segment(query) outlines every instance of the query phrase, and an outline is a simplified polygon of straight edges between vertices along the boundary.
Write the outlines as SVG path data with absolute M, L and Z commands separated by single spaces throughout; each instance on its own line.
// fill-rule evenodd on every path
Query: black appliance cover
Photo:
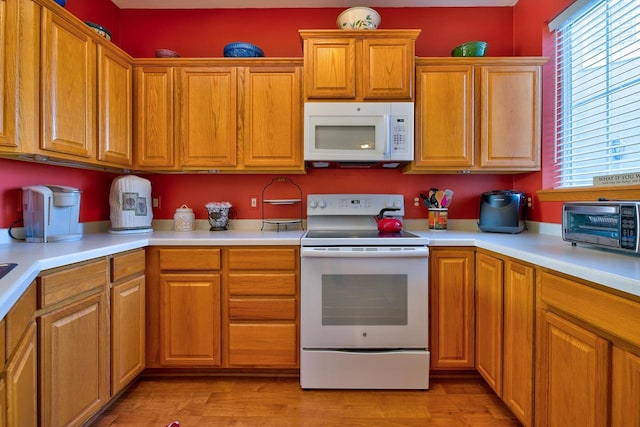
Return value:
M 519 233 L 525 229 L 526 207 L 526 197 L 524 193 L 518 191 L 508 190 L 495 190 L 497 191 L 486 192 L 481 195 L 478 226 L 480 230 L 488 232 L 510 233 L 512 234 Z

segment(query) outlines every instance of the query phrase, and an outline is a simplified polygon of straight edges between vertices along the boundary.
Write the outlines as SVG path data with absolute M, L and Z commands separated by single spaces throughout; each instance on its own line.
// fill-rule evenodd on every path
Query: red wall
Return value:
M 112 31 L 114 42 L 135 57 L 152 57 L 156 48 L 169 48 L 177 51 L 183 56 L 206 57 L 221 57 L 224 44 L 235 41 L 244 41 L 258 44 L 268 56 L 301 57 L 302 49 L 298 28 L 314 29 L 335 28 L 335 18 L 342 9 L 232 9 L 210 10 L 118 10 L 110 0 L 67 0 L 67 9 L 81 19 L 98 23 Z M 451 49 L 461 42 L 480 39 L 489 42 L 488 56 L 540 55 L 543 22 L 554 14 L 562 0 L 519 0 L 515 8 L 377 8 L 383 18 L 380 28 L 415 28 L 423 30 L 415 46 L 417 56 L 449 56 Z M 423 207 L 414 208 L 411 203 L 414 197 L 432 187 L 451 188 L 456 194 L 449 216 L 454 219 L 477 218 L 478 195 L 485 191 L 506 188 L 515 188 L 531 193 L 541 188 L 542 174 L 502 175 L 401 175 L 398 171 L 360 170 L 313 170 L 305 175 L 291 176 L 302 188 L 304 193 L 367 192 L 398 192 L 406 195 L 407 218 L 426 218 L 426 212 Z M 176 208 L 184 203 L 194 208 L 198 218 L 205 218 L 204 204 L 209 201 L 229 200 L 236 207 L 239 218 L 260 218 L 260 209 L 249 208 L 249 197 L 260 196 L 263 187 L 273 179 L 273 175 L 147 175 L 152 182 L 154 196 L 160 196 L 161 206 L 153 212 L 156 218 L 171 219 Z M 107 220 L 109 215 L 108 196 L 112 174 L 4 160 L 0 160 L 0 227 L 6 227 L 21 214 L 17 213 L 20 186 L 38 183 L 71 185 L 83 189 L 81 221 Z M 559 214 L 544 215 L 535 202 L 532 219 L 559 222 Z
M 477 218 L 479 193 L 494 189 L 511 188 L 513 178 L 508 175 L 465 176 L 461 175 L 402 175 L 400 171 L 390 170 L 342 169 L 344 170 L 311 170 L 305 175 L 291 175 L 287 176 L 300 186 L 304 197 L 310 193 L 400 193 L 405 195 L 405 218 L 427 218 L 427 210 L 423 207 L 413 207 L 413 200 L 420 192 L 427 193 L 431 187 L 443 189 L 448 188 L 454 190 L 454 201 L 450 208 L 449 217 L 454 219 L 467 218 Z M 197 218 L 206 218 L 205 204 L 210 201 L 229 201 L 237 211 L 238 217 L 260 219 L 261 209 L 250 209 L 250 197 L 256 197 L 261 201 L 263 188 L 279 175 L 145 175 L 152 183 L 152 193 L 160 198 L 160 208 L 153 213 L 160 218 L 172 218 L 176 208 L 186 204 L 194 209 Z M 293 198 L 295 194 L 265 193 L 265 198 Z M 285 217 L 298 215 L 295 211 L 287 211 Z
M 554 169 L 554 128 L 553 124 L 555 120 L 554 91 L 554 63 L 553 36 L 548 30 L 548 22 L 570 5 L 575 0 L 519 0 L 514 9 L 514 54 L 518 56 L 545 56 L 551 58 L 543 68 L 542 82 L 543 86 L 542 101 L 542 171 L 538 173 L 526 174 L 514 177 L 514 187 L 535 195 L 534 200 L 533 218 L 538 221 L 561 223 L 561 202 L 540 202 L 535 194 L 536 189 L 553 187 L 554 183 L 553 173 Z
M 117 175 L 108 173 L 80 169 L 33 163 L 4 159 L 0 159 L 0 221 L 0 227 L 7 228 L 12 222 L 22 218 L 21 207 L 21 187 L 31 185 L 66 185 L 82 189 L 81 199 L 80 222 L 104 220 L 109 218 L 108 198 L 111 182 Z
M 174 50 L 186 57 L 223 57 L 223 47 L 228 43 L 238 41 L 254 43 L 262 48 L 266 56 L 277 57 L 302 57 L 302 46 L 298 29 L 336 29 L 335 19 L 343 9 L 326 8 L 322 9 L 226 9 L 204 10 L 120 10 L 122 46 L 121 47 L 135 57 L 153 57 L 156 48 L 166 48 Z M 417 56 L 449 56 L 452 48 L 463 42 L 471 40 L 485 40 L 489 43 L 488 54 L 495 56 L 512 56 L 512 8 L 376 8 L 382 17 L 380 28 L 395 29 L 421 29 L 422 33 L 416 43 Z
M 95 23 L 104 27 L 112 34 L 112 40 L 116 45 L 120 45 L 120 36 L 119 27 L 120 17 L 119 19 L 120 10 L 114 3 L 109 0 L 66 0 L 65 8 L 83 21 L 87 21 Z

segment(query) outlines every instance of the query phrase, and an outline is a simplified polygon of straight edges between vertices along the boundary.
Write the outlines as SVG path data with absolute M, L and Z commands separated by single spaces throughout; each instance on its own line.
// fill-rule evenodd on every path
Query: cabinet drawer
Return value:
M 145 253 L 144 249 L 137 250 L 113 256 L 110 260 L 111 264 L 111 281 L 115 282 L 133 275 L 144 273 L 145 267 Z
M 39 277 L 39 308 L 44 308 L 91 290 L 101 287 L 106 286 L 107 280 L 107 262 L 105 257 L 101 259 L 46 273 Z
M 6 357 L 8 360 L 14 350 L 17 346 L 24 332 L 32 321 L 36 310 L 36 298 L 37 294 L 35 284 L 32 283 L 27 290 L 19 299 L 13 307 L 8 311 L 6 318 Z
M 297 288 L 297 275 L 293 273 L 267 274 L 263 273 L 255 274 L 232 274 L 229 274 L 229 291 L 230 295 L 295 295 Z
M 552 274 L 546 271 L 541 274 L 541 288 L 540 292 L 541 300 L 549 306 L 554 307 L 566 313 L 576 317 L 621 339 L 636 346 L 640 346 L 640 318 L 638 314 L 640 310 L 640 303 L 594 288 L 582 283 Z
M 242 365 L 246 366 L 253 365 L 286 366 L 295 367 L 297 363 L 297 333 L 295 324 L 231 324 L 229 332 L 229 365 L 234 366 Z
M 265 248 L 235 249 L 229 249 L 229 266 L 231 270 L 295 270 L 297 265 L 297 248 Z
M 169 249 L 161 249 L 159 255 L 160 269 L 165 270 L 219 270 L 221 265 L 220 260 L 220 249 L 208 248 L 189 249 L 175 248 Z
M 232 320 L 295 320 L 297 311 L 296 306 L 296 300 L 293 298 L 263 298 L 243 299 L 231 298 L 229 301 L 229 318 Z

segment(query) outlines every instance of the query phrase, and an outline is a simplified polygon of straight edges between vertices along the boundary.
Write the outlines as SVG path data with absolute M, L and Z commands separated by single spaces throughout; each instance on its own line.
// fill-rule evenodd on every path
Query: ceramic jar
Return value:
M 194 227 L 195 217 L 193 210 L 186 205 L 183 204 L 181 207 L 176 209 L 174 216 L 174 231 L 192 231 Z

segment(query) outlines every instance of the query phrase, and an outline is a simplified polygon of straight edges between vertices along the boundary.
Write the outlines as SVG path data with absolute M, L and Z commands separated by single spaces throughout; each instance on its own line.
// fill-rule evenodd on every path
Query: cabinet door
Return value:
M 140 276 L 116 285 L 112 288 L 111 301 L 111 394 L 115 395 L 133 380 L 145 368 L 145 276 Z
M 473 369 L 475 360 L 474 351 L 474 248 L 447 249 L 433 248 L 430 255 L 430 293 L 429 297 L 430 313 L 430 339 L 431 365 L 432 369 Z
M 241 122 L 243 161 L 245 167 L 263 170 L 283 169 L 290 170 L 303 170 L 302 149 L 302 96 L 301 92 L 302 78 L 302 67 L 250 67 L 242 70 L 241 92 L 244 99 L 240 113 L 243 118 Z
M 16 136 L 16 120 L 17 94 L 16 90 L 17 70 L 16 66 L 18 29 L 15 20 L 17 5 L 17 1 L 0 0 L 0 150 L 6 148 L 14 148 L 18 147 Z
M 531 266 L 505 260 L 504 280 L 503 327 L 504 335 L 502 399 L 511 410 L 525 426 L 533 426 L 533 416 L 534 372 L 533 368 L 535 308 L 535 269 Z
M 37 374 L 36 325 L 33 320 L 24 333 L 22 339 L 15 352 L 8 362 L 6 368 L 7 425 L 13 427 L 38 427 Z
M 476 322 L 475 326 L 476 340 L 476 368 L 494 390 L 498 396 L 502 397 L 503 328 L 503 260 L 480 252 L 476 256 Z
M 40 318 L 39 332 L 40 338 L 40 387 L 41 399 L 40 408 L 41 424 L 47 426 L 80 425 L 94 414 L 107 402 L 109 393 L 108 372 L 109 361 L 108 342 L 109 333 L 107 299 L 106 292 L 100 292 L 46 314 Z
M 232 167 L 236 165 L 237 129 L 237 69 L 233 67 L 212 67 L 208 68 L 190 67 L 180 69 L 178 96 L 176 108 L 177 123 L 179 127 L 177 138 L 180 154 L 180 167 L 190 169 L 224 167 Z
M 135 102 L 134 115 L 134 162 L 137 168 L 163 169 L 170 170 L 176 168 L 174 138 L 174 102 L 173 81 L 174 69 L 169 67 L 136 67 L 134 71 L 134 98 Z
M 617 347 L 613 347 L 612 356 L 612 399 L 611 403 L 612 407 L 611 422 L 612 427 L 640 426 L 640 357 Z
M 197 274 L 160 274 L 161 303 L 160 336 L 161 343 L 160 360 L 162 365 L 186 365 L 217 366 L 221 364 L 220 342 L 221 338 L 220 283 L 220 274 Z
M 71 22 L 42 7 L 42 46 L 41 83 L 42 132 L 41 149 L 48 151 L 78 157 L 95 159 L 96 143 L 96 43 L 77 27 L 77 22 Z
M 363 42 L 362 77 L 362 99 L 384 99 L 405 100 L 409 101 L 413 99 L 413 80 L 415 71 L 414 64 L 414 41 L 410 39 L 396 38 L 386 38 L 382 39 L 372 38 L 364 38 Z
M 541 108 L 540 99 L 540 66 L 525 66 L 490 65 L 479 67 L 480 91 L 480 150 L 481 154 L 480 167 L 490 169 L 527 170 L 540 170 L 540 140 L 541 136 L 540 123 Z
M 536 388 L 536 425 L 548 427 L 564 427 L 569 426 L 596 427 L 608 425 L 609 402 L 609 342 L 587 330 L 553 313 L 547 311 L 542 313 L 541 326 L 539 333 L 539 382 Z
M 473 67 L 469 65 L 453 65 L 449 66 L 421 66 L 416 69 L 417 90 L 416 109 L 416 142 L 415 167 L 435 170 L 448 169 L 468 169 L 474 166 L 473 120 L 474 116 Z
M 304 40 L 304 71 L 305 97 L 311 99 L 352 99 L 356 97 L 356 42 L 354 38 L 337 38 L 317 39 L 312 38 Z
M 130 59 L 110 47 L 98 46 L 98 76 L 99 86 L 98 90 L 99 108 L 98 123 L 99 127 L 98 146 L 98 160 L 120 166 L 132 167 L 132 67 Z

